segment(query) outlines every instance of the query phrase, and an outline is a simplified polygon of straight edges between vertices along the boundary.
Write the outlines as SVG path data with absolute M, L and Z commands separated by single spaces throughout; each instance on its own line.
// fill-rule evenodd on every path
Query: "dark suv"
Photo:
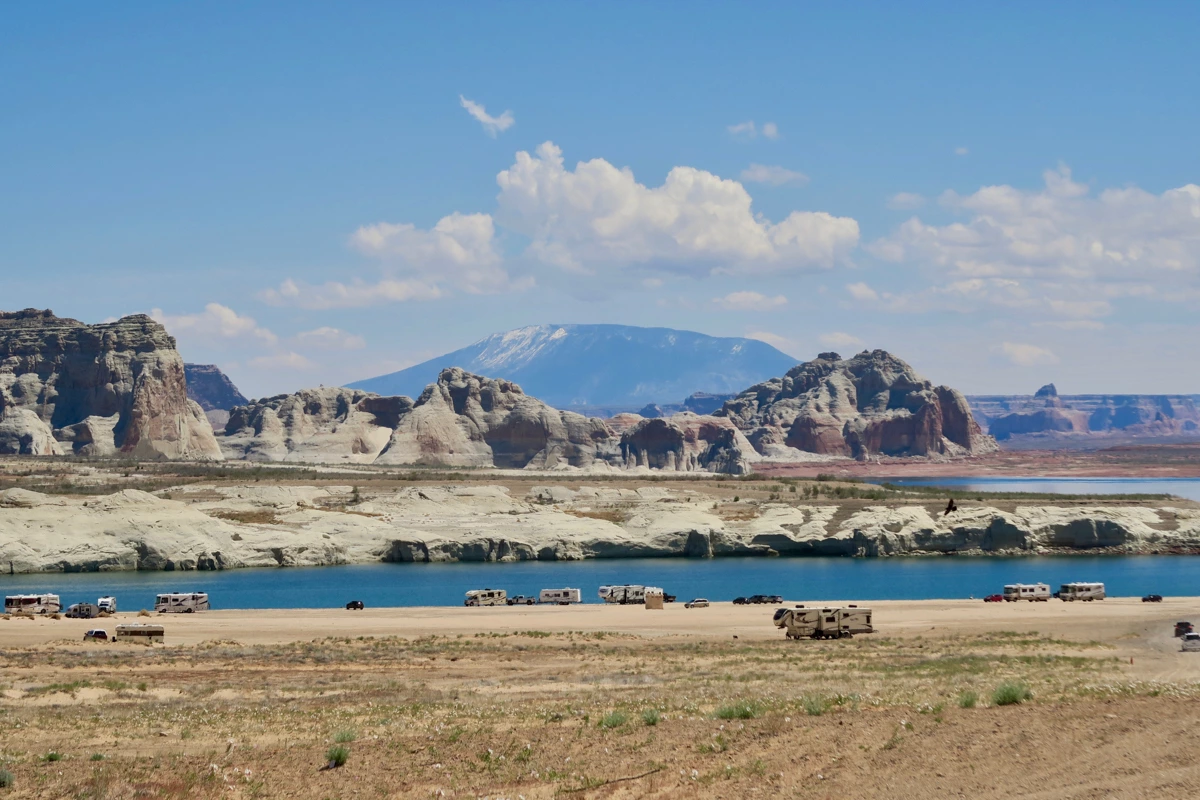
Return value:
M 346 604 L 345 608 L 348 610 L 363 610 L 365 606 L 362 600 L 352 600 Z

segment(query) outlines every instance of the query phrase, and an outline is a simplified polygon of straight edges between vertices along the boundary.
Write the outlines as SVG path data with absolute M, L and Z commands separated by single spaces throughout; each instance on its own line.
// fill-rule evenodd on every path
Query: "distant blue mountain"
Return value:
M 540 325 L 492 335 L 469 346 L 397 372 L 352 383 L 348 387 L 389 395 L 407 395 L 415 399 L 443 368 L 457 366 L 480 375 L 516 381 L 526 393 L 556 407 L 589 406 L 640 407 L 649 403 L 678 403 L 694 392 L 736 393 L 767 378 L 782 375 L 798 361 L 764 342 L 745 338 L 717 337 L 681 330 L 614 325 Z

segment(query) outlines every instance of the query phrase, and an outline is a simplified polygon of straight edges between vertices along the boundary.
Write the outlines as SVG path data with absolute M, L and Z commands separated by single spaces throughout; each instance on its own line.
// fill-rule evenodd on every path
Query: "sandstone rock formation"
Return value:
M 1003 441 L 1016 437 L 1067 437 L 1078 439 L 1121 436 L 1154 437 L 1200 435 L 1200 397 L 1182 395 L 1059 395 L 1053 384 L 1048 384 L 1032 396 L 981 396 L 969 398 L 972 408 L 993 437 Z
M 406 397 L 385 397 L 345 388 L 320 388 L 269 398 L 232 410 L 222 445 L 230 456 L 260 460 L 335 461 L 452 467 L 484 467 L 553 469 L 565 466 L 586 467 L 605 457 L 617 458 L 617 443 L 603 421 L 557 410 L 525 394 L 510 381 L 488 379 L 451 367 L 414 402 Z
M 751 471 L 750 465 L 761 459 L 748 440 L 729 419 L 711 416 L 703 416 L 685 412 L 666 418 L 653 418 L 645 419 L 624 431 L 621 436 L 621 454 L 625 467 L 643 467 L 673 471 L 706 471 L 729 474 L 745 474 Z
M 76 320 L 56 317 L 50 310 L 27 309 L 19 312 L 0 312 L 0 453 L 38 455 L 69 454 L 92 456 L 126 455 L 138 458 L 220 459 L 221 453 L 200 407 L 187 398 L 184 368 L 173 339 L 159 323 L 144 315 L 129 316 L 112 323 L 88 325 Z
M 751 387 L 726 404 L 714 415 L 730 419 L 746 436 L 758 452 L 780 455 L 788 450 L 863 459 L 877 454 L 896 456 L 963 455 L 992 451 L 996 442 L 981 432 L 963 395 L 947 386 L 936 386 L 916 374 L 908 364 L 880 349 L 844 360 L 836 353 L 821 353 L 817 359 L 798 365 L 785 375 Z
M 1019 506 L 1008 511 L 986 506 L 965 507 L 945 518 L 940 506 L 906 505 L 844 509 L 834 505 L 760 504 L 727 520 L 714 509 L 720 498 L 698 491 L 648 487 L 633 489 L 606 486 L 533 486 L 525 496 L 512 496 L 505 487 L 456 484 L 410 486 L 396 491 L 356 493 L 348 486 L 193 485 L 172 491 L 172 500 L 130 489 L 104 497 L 55 496 L 19 489 L 0 490 L 0 571 L 12 573 L 113 570 L 186 570 L 381 562 L 564 560 L 639 557 L 814 556 L 876 557 L 915 554 L 1163 553 L 1200 551 L 1200 510 L 1191 507 Z

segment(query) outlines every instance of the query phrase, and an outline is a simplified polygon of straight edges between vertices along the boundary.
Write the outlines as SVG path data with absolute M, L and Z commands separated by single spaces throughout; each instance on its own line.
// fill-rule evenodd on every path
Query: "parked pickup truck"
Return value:
M 531 596 L 515 595 L 507 599 L 507 605 L 532 605 L 538 603 L 538 598 Z

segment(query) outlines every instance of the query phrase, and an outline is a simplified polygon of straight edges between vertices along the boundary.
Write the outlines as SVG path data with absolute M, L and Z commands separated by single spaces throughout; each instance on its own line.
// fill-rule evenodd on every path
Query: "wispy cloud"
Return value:
M 896 210 L 912 210 L 925 206 L 926 200 L 922 195 L 906 192 L 900 192 L 890 197 L 887 204 L 889 208 Z
M 728 133 L 736 139 L 744 141 L 754 140 L 761 134 L 763 138 L 774 141 L 780 138 L 779 126 L 773 122 L 766 122 L 759 126 L 753 119 L 727 126 Z
M 833 347 L 841 347 L 845 348 L 862 346 L 865 343 L 859 338 L 850 334 L 842 332 L 831 332 L 820 336 L 819 340 L 822 345 Z
M 781 186 L 785 185 L 802 186 L 809 182 L 809 177 L 801 172 L 790 170 L 780 166 L 774 166 L 752 163 L 749 167 L 743 170 L 740 175 L 741 180 L 745 182 L 766 184 L 774 186 Z
M 490 116 L 483 105 L 460 95 L 460 104 L 468 113 L 482 125 L 486 133 L 493 138 L 513 126 L 515 119 L 511 111 L 505 110 L 499 117 Z
M 960 156 L 965 156 L 969 154 L 969 149 L 964 146 L 960 146 L 954 149 L 955 155 Z
M 782 351 L 786 354 L 791 355 L 798 350 L 797 342 L 787 337 L 767 331 L 756 330 L 747 333 L 746 338 L 754 339 L 768 344 Z
M 1015 365 L 1024 367 L 1051 365 L 1059 363 L 1059 359 L 1051 350 L 1036 345 L 1021 343 L 1015 343 L 1006 341 L 994 349 Z
M 722 297 L 714 298 L 713 303 L 728 310 L 745 311 L 767 311 L 776 310 L 787 305 L 787 297 L 780 295 L 769 297 L 755 291 L 737 291 Z
M 297 344 L 304 347 L 326 350 L 351 350 L 362 349 L 367 345 L 363 337 L 355 335 L 334 327 L 323 326 L 316 329 L 299 333 L 294 337 Z

